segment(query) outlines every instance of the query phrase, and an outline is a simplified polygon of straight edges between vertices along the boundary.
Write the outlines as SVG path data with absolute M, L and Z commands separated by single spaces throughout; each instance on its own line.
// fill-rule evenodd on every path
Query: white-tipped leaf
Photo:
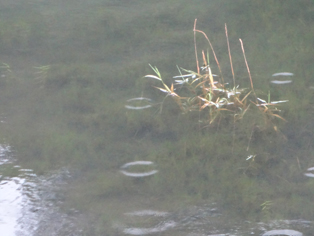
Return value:
M 156 88 L 163 92 L 167 93 L 171 93 L 172 92 L 165 89 L 157 87 Z
M 152 78 L 157 80 L 162 81 L 162 79 L 154 75 L 145 75 L 147 76 L 143 76 L 147 78 Z
M 176 79 L 177 78 L 182 78 L 182 79 L 186 78 L 190 78 L 195 79 L 196 78 L 196 74 L 188 74 L 184 75 L 181 75 L 172 77 Z
M 284 100 L 282 101 L 273 101 L 269 103 L 271 104 L 275 104 L 287 102 L 290 100 Z
M 259 98 L 256 99 L 264 103 L 268 103 L 264 100 Z

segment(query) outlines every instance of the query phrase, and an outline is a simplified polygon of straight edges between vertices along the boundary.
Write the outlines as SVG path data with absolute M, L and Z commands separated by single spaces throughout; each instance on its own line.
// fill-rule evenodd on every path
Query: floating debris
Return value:
M 267 232 L 262 235 L 263 236 L 271 236 L 280 235 L 295 236 L 302 236 L 304 235 L 300 232 L 293 230 L 286 229 L 282 230 L 272 230 Z
M 135 235 L 143 235 L 157 233 L 163 232 L 169 229 L 173 228 L 177 225 L 176 222 L 172 221 L 167 221 L 169 222 L 164 222 L 155 226 L 156 227 L 148 228 L 127 228 L 122 231 L 126 234 Z
M 287 80 L 283 81 L 277 80 L 272 80 L 271 83 L 276 84 L 281 84 L 279 85 L 286 84 L 292 83 L 292 80 Z
M 152 105 L 138 106 L 133 106 L 125 105 L 125 108 L 135 110 L 139 110 L 146 109 L 152 107 Z
M 121 167 L 122 171 L 121 169 L 120 172 L 127 176 L 134 177 L 144 177 L 153 175 L 157 173 L 159 171 L 157 170 L 153 170 L 151 171 L 138 173 L 134 172 L 130 172 L 123 170 L 131 166 L 142 165 L 150 165 L 154 164 L 153 162 L 149 161 L 134 161 L 136 162 L 131 162 L 127 163 L 122 166 Z
M 294 76 L 294 74 L 289 72 L 278 72 L 280 73 L 275 73 L 271 76 L 275 76 L 273 77 L 278 76 Z
M 304 173 L 305 176 L 309 177 L 314 178 L 314 173 Z M 313 171 L 314 169 L 314 167 L 310 167 L 312 168 L 308 168 L 307 171 Z

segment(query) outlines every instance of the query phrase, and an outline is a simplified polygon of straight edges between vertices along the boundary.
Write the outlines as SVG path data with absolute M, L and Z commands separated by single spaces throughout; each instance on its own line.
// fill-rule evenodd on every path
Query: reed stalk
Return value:
M 233 116 L 234 122 L 243 118 L 248 111 L 260 112 L 265 118 L 265 122 L 270 122 L 274 118 L 285 119 L 278 114 L 279 111 L 276 106 L 280 103 L 287 102 L 287 100 L 271 102 L 269 98 L 267 102 L 257 96 L 254 89 L 253 82 L 246 56 L 242 40 L 239 39 L 250 83 L 250 89 L 246 88 L 239 88 L 236 83 L 228 34 L 227 26 L 225 23 L 225 31 L 227 42 L 228 52 L 233 82 L 233 87 L 229 87 L 224 82 L 222 71 L 213 46 L 205 32 L 196 28 L 197 19 L 195 19 L 193 28 L 194 36 L 194 44 L 195 56 L 197 71 L 193 71 L 178 67 L 179 75 L 173 77 L 170 83 L 162 78 L 160 73 L 157 67 L 150 66 L 156 75 L 146 75 L 145 78 L 151 78 L 160 82 L 162 86 L 153 86 L 157 89 L 166 94 L 164 100 L 168 97 L 172 98 L 183 113 L 187 112 L 208 110 L 207 116 L 207 120 L 211 125 L 218 116 L 220 120 L 229 115 Z M 196 33 L 201 33 L 207 41 L 213 54 L 221 76 L 213 75 L 209 61 L 209 54 L 205 54 L 204 50 L 202 50 L 203 67 L 200 67 L 196 38 Z M 273 125 L 275 131 L 278 127 Z M 184 91 L 184 96 L 180 95 Z M 255 107 L 259 109 L 251 109 Z

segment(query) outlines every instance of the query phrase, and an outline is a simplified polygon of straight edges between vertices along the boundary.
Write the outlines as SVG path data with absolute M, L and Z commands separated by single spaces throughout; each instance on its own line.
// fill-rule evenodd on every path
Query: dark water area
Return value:
M 228 1 L 224 0 L 203 1 L 171 0 L 154 2 L 146 1 L 82 0 L 54 1 L 42 0 L 20 1 L 0 1 L 0 152 L 0 232 L 7 236 L 72 235 L 184 235 L 188 236 L 271 235 L 312 235 L 314 228 L 313 196 L 314 140 L 314 69 L 313 64 L 314 56 L 314 2 L 309 0 Z M 196 28 L 206 33 L 214 49 L 215 55 L 203 34 L 198 32 L 195 36 L 198 58 L 201 67 L 203 49 L 212 73 L 219 75 L 213 79 L 224 84 L 224 89 L 215 88 L 225 99 L 209 102 L 214 93 L 212 89 L 199 100 L 205 106 L 197 107 L 194 96 L 199 98 L 209 85 L 189 83 L 197 70 L 193 27 L 196 18 Z M 220 108 L 236 104 L 240 107 L 231 114 Z M 231 66 L 225 29 L 227 25 L 233 68 Z M 239 93 L 242 100 L 229 102 Z M 244 43 L 245 56 L 239 39 Z M 187 99 L 191 91 L 196 94 Z M 176 100 L 176 94 L 180 94 L 180 101 Z

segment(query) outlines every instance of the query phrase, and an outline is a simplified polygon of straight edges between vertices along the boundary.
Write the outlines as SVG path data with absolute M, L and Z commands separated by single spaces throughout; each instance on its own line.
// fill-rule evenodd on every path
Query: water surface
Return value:
M 188 236 L 215 235 L 262 235 L 272 230 L 294 230 L 309 236 L 313 229 L 313 136 L 314 124 L 313 91 L 308 89 L 313 85 L 313 4 L 309 1 L 272 2 L 241 0 L 233 2 L 223 0 L 207 1 L 160 1 L 156 2 L 118 1 L 33 0 L 29 1 L 3 1 L 0 5 L 0 59 L 0 92 L 1 130 L 1 140 L 9 140 L 11 147 L 2 145 L 0 163 L 0 231 L 9 235 L 184 235 Z M 222 72 L 216 64 L 207 41 L 201 34 L 196 35 L 199 61 L 208 51 L 211 70 L 232 89 L 233 77 L 224 28 L 227 22 L 236 85 L 242 88 L 250 88 L 250 81 L 238 38 L 243 40 L 256 94 L 263 109 L 268 106 L 269 110 L 240 118 L 229 115 L 209 125 L 207 110 L 182 114 L 169 95 L 155 89 L 160 87 L 160 80 L 143 78 L 148 74 L 154 74 L 149 64 L 158 68 L 167 86 L 176 85 L 176 89 L 184 94 L 189 71 L 178 79 L 178 67 L 196 71 L 193 25 L 197 17 L 197 28 L 206 32 L 215 50 Z M 268 119 L 271 111 L 285 118 L 287 122 L 275 116 Z

